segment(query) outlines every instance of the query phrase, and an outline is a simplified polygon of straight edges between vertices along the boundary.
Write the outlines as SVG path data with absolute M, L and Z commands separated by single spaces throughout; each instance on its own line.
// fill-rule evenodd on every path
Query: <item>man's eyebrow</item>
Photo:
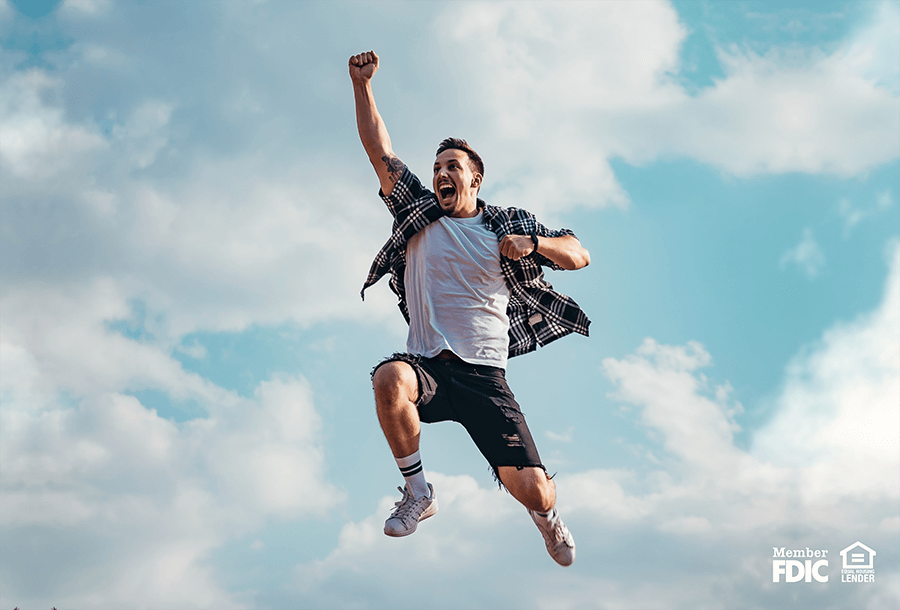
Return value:
M 446 162 L 447 165 L 460 165 L 460 164 L 459 160 L 454 158 L 447 161 Z M 433 166 L 434 170 L 435 169 L 441 166 L 440 162 L 436 161 Z

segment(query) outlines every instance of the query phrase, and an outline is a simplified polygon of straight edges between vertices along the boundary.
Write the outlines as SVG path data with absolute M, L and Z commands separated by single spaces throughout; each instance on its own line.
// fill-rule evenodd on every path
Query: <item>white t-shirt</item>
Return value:
M 411 238 L 407 247 L 407 265 L 404 278 L 410 317 L 407 350 L 430 358 L 447 348 L 466 362 L 505 368 L 508 356 L 509 336 L 509 320 L 506 312 L 510 294 L 500 267 L 499 241 L 495 233 L 483 224 L 483 217 L 481 211 L 476 217 L 470 218 L 443 217 L 430 224 Z

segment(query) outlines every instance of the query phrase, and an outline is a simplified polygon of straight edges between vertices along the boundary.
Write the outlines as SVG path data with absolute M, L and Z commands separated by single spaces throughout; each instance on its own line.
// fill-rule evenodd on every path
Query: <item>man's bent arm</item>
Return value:
M 584 248 L 576 237 L 569 235 L 558 237 L 538 237 L 538 243 L 537 252 L 549 259 L 561 267 L 568 270 L 575 270 L 583 268 L 590 264 L 590 255 L 588 250 Z
M 375 52 L 371 51 L 353 56 L 349 59 L 349 70 L 353 86 L 357 123 L 360 140 L 378 176 L 383 194 L 388 196 L 392 192 L 394 184 L 403 172 L 404 164 L 393 154 L 390 138 L 385 125 L 377 109 L 371 87 L 371 80 L 378 68 L 379 59 Z
M 501 254 L 513 260 L 517 260 L 522 257 L 532 253 L 535 249 L 539 253 L 566 270 L 575 270 L 583 268 L 590 264 L 590 254 L 580 243 L 576 237 L 569 235 L 557 237 L 547 237 L 539 236 L 537 249 L 534 244 L 531 236 L 515 235 L 506 235 L 499 244 Z

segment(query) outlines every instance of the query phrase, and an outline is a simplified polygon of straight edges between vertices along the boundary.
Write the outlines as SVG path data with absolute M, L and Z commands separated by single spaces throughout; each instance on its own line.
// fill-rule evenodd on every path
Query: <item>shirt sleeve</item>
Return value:
M 408 166 L 404 166 L 403 172 L 392 190 L 390 195 L 385 196 L 380 188 L 379 195 L 385 203 L 394 218 L 399 218 L 409 214 L 410 210 L 414 205 L 416 201 L 428 196 L 433 193 L 423 185 L 416 175 L 409 170 Z

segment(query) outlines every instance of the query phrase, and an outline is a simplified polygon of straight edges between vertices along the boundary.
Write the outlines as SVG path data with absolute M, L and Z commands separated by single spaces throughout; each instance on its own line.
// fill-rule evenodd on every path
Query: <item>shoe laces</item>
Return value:
M 551 522 L 550 534 L 551 534 L 555 543 L 564 542 L 567 546 L 571 546 L 569 539 L 569 533 L 567 528 L 563 522 L 558 517 L 555 521 Z
M 558 512 L 554 509 L 553 513 L 547 520 L 547 529 L 540 528 L 549 542 L 556 543 L 563 542 L 568 546 L 572 546 L 569 541 L 569 533 L 567 528 L 561 519 Z
M 392 513 L 390 518 L 396 518 L 402 520 L 407 518 L 422 502 L 431 499 L 428 497 L 414 498 L 412 494 L 409 493 L 407 489 L 398 486 L 398 491 L 403 492 L 403 497 L 394 504 L 395 509 Z

